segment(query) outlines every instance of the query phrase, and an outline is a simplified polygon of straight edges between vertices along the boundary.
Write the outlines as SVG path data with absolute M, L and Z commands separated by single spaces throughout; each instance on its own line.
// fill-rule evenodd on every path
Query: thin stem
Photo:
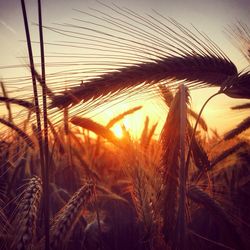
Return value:
M 188 169 L 190 161 L 192 148 L 194 139 L 195 138 L 195 134 L 198 126 L 199 120 L 204 109 L 209 101 L 214 97 L 224 92 L 221 91 L 220 89 L 220 91 L 214 94 L 207 99 L 203 105 L 198 115 L 193 131 L 191 138 L 189 147 L 187 156 L 186 165 L 186 174 L 188 177 Z
M 41 61 L 41 65 L 42 79 L 41 83 L 42 87 L 43 105 L 44 130 L 44 151 L 45 155 L 44 156 L 45 164 L 44 175 L 45 173 L 44 185 L 45 207 L 45 249 L 49 249 L 49 217 L 50 219 L 49 212 L 49 170 L 48 166 L 49 158 L 48 137 L 48 129 L 47 108 L 47 93 L 46 82 L 45 65 L 44 44 L 43 38 L 42 17 L 41 0 L 38 0 L 38 7 L 39 27 L 40 43 Z
M 31 42 L 30 36 L 28 23 L 26 9 L 24 0 L 21 0 L 21 4 L 22 8 L 24 22 L 26 37 L 27 44 L 29 57 L 31 73 L 32 78 L 33 90 L 35 106 L 35 110 L 37 123 L 38 135 L 39 146 L 40 154 L 41 167 L 42 171 L 42 176 L 43 182 L 44 184 L 44 177 L 45 179 L 44 170 L 44 160 L 43 145 L 41 129 L 41 123 L 39 107 L 38 96 L 37 88 L 36 83 L 35 74 L 35 70 L 33 56 Z

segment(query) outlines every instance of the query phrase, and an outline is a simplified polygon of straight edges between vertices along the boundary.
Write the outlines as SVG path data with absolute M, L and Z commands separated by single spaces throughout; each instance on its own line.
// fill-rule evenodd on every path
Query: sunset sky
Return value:
M 152 8 L 167 17 L 172 17 L 184 25 L 188 25 L 192 24 L 198 29 L 206 33 L 228 56 L 241 71 L 248 66 L 246 61 L 242 55 L 230 42 L 225 33 L 225 29 L 228 25 L 232 25 L 239 21 L 243 22 L 250 26 L 250 7 L 249 0 L 178 0 L 174 1 L 166 0 L 157 0 L 153 1 L 147 0 L 113 0 L 112 2 L 122 7 L 126 7 L 142 14 L 153 14 Z M 0 77 L 5 83 L 10 96 L 18 96 L 16 88 L 22 89 L 22 86 L 11 79 L 13 77 L 24 76 L 28 76 L 29 72 L 26 66 L 28 61 L 22 57 L 27 56 L 27 50 L 25 42 L 25 36 L 20 1 L 16 0 L 0 0 L 0 39 L 1 43 L 0 50 L 1 55 L 0 70 Z M 102 10 L 102 6 L 96 1 L 84 0 L 74 0 L 70 1 L 64 0 L 42 0 L 44 23 L 45 26 L 51 26 L 55 23 L 61 23 L 72 22 L 72 17 L 81 16 L 72 9 L 77 9 L 88 12 L 90 7 Z M 231 128 L 244 117 L 244 113 L 238 113 L 230 111 L 230 106 L 244 101 L 233 100 L 223 96 L 214 99 L 209 105 L 204 114 L 211 128 L 217 128 L 219 132 L 223 132 Z M 147 101 L 139 99 L 134 102 L 127 101 L 114 109 L 111 108 L 97 117 L 105 122 L 118 113 L 137 105 L 144 105 L 143 109 L 126 120 L 127 127 L 134 127 L 137 119 L 143 122 L 145 115 L 153 116 L 153 122 L 159 121 L 161 123 L 165 120 L 164 109 L 163 105 L 152 99 Z M 37 0 L 26 1 L 26 5 L 31 29 L 31 34 L 34 41 L 38 40 L 37 26 L 33 24 L 37 23 Z M 202 104 L 216 89 L 206 89 L 192 92 L 192 104 L 194 109 L 198 111 Z M 52 42 L 56 42 L 59 38 L 52 32 L 45 31 L 45 41 Z M 56 51 L 61 52 L 62 48 L 54 46 L 49 46 L 45 45 L 45 53 L 51 53 Z M 34 45 L 34 54 L 38 55 L 38 47 Z M 64 48 L 64 52 L 71 53 L 72 50 Z M 52 69 L 48 68 L 47 72 L 52 73 Z M 112 3 L 108 1 L 101 1 L 107 4 Z M 62 90 L 66 87 L 62 83 Z M 6 67 L 16 65 L 19 67 Z M 140 130 L 140 126 L 135 129 Z M 30 93 L 32 93 L 31 86 Z

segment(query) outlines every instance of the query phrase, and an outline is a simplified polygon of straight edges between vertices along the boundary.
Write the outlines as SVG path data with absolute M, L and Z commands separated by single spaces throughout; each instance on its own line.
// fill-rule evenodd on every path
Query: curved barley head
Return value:
M 87 183 L 76 192 L 71 198 L 66 205 L 62 208 L 51 222 L 50 235 L 50 245 L 51 249 L 61 249 L 62 245 L 69 239 L 76 224 L 77 223 L 83 209 L 87 204 L 90 200 L 93 195 L 94 189 L 94 185 L 90 183 Z

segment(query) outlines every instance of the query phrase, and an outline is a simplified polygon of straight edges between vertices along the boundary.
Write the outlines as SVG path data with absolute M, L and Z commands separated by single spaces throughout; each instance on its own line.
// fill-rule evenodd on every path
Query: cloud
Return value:
M 16 35 L 17 33 L 14 29 L 5 22 L 2 20 L 0 20 L 0 24 L 1 24 L 8 30 L 13 34 Z

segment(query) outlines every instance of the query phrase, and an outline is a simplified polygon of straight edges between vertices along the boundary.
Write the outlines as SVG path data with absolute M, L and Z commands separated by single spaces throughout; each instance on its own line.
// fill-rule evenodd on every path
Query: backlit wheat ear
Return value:
M 228 84 L 224 87 L 223 92 L 224 93 L 230 97 L 235 98 L 250 99 L 250 72 L 246 72 L 246 73 L 241 74 L 236 78 L 231 81 L 228 81 Z
M 208 158 L 208 156 L 205 150 L 199 141 L 195 138 L 193 140 L 191 151 L 192 150 L 193 161 L 194 161 L 196 167 L 201 171 L 203 171 L 210 168 L 210 162 Z M 188 130 L 189 138 L 191 138 L 193 132 L 193 128 L 192 128 L 190 123 L 188 121 Z
M 141 109 L 143 107 L 141 106 L 137 106 L 122 113 L 110 120 L 106 126 L 106 128 L 110 129 L 110 128 L 114 126 L 114 124 L 115 124 L 121 120 L 126 116 L 132 114 L 137 111 Z
M 14 221 L 14 228 L 15 232 L 14 239 L 11 249 L 20 250 L 32 249 L 36 236 L 36 231 L 37 215 L 41 197 L 42 191 L 42 185 L 40 177 L 32 177 L 28 183 L 26 188 L 24 191 L 23 196 L 18 208 L 18 213 Z
M 83 128 L 91 131 L 103 137 L 113 143 L 117 145 L 119 145 L 119 143 L 112 131 L 105 127 L 91 120 L 91 119 L 79 117 L 74 117 L 69 121 L 74 124 Z
M 34 148 L 35 148 L 35 146 L 31 138 L 23 131 L 15 125 L 14 124 L 7 121 L 1 118 L 0 119 L 0 123 L 4 124 L 5 125 L 15 131 L 16 131 L 19 136 L 26 142 L 29 147 Z
M 197 141 L 195 137 L 193 139 L 192 146 L 191 151 L 192 149 L 192 154 L 194 161 L 196 167 L 201 170 L 208 169 L 210 165 L 207 154 L 206 153 L 201 144 Z M 173 95 L 169 88 L 163 85 L 159 85 L 160 90 L 165 102 L 166 103 L 169 108 L 173 99 Z M 193 109 L 187 107 L 187 113 L 196 120 L 198 119 L 198 114 L 192 110 Z M 193 129 L 189 121 L 187 123 L 187 129 L 189 138 L 191 138 L 193 133 Z M 205 120 L 200 117 L 199 118 L 199 123 L 204 130 L 207 131 L 207 124 L 206 124 Z
M 159 85 L 160 92 L 164 100 L 164 101 L 169 108 L 173 99 L 173 94 L 170 89 L 171 88 L 165 87 L 167 86 L 160 84 L 162 85 Z M 199 117 L 199 125 L 201 126 L 203 130 L 207 131 L 208 128 L 206 123 L 204 119 L 201 117 Z M 199 115 L 190 108 L 187 109 L 188 114 L 196 120 L 197 120 L 198 116 Z
M 45 27 L 51 31 L 77 40 L 71 43 L 65 42 L 60 45 L 74 48 L 89 47 L 89 41 L 101 47 L 101 53 L 100 59 L 108 53 L 113 54 L 117 51 L 117 56 L 114 56 L 115 62 L 111 61 L 104 66 L 102 62 L 94 66 L 102 66 L 101 70 L 95 75 L 90 76 L 78 86 L 74 86 L 65 91 L 61 92 L 52 99 L 51 107 L 57 107 L 62 108 L 76 104 L 80 102 L 88 102 L 86 106 L 96 107 L 97 103 L 102 103 L 114 97 L 124 97 L 127 91 L 132 88 L 141 89 L 147 89 L 148 92 L 153 91 L 151 87 L 159 83 L 166 83 L 170 86 L 175 87 L 179 84 L 175 81 L 183 82 L 190 87 L 198 88 L 206 86 L 215 86 L 222 87 L 225 94 L 235 98 L 250 98 L 250 91 L 248 86 L 250 85 L 250 76 L 249 72 L 239 73 L 236 67 L 217 45 L 205 34 L 195 29 L 189 29 L 171 18 L 167 18 L 155 11 L 155 16 L 148 15 L 144 16 L 126 8 L 120 8 L 116 6 L 111 7 L 104 5 L 115 15 L 113 16 L 102 11 L 94 10 L 94 14 L 79 12 L 93 18 L 91 22 L 81 19 L 76 18 L 77 24 L 59 24 L 55 27 Z M 83 37 L 86 37 L 88 42 L 84 41 Z M 105 26 L 105 32 L 101 29 Z M 226 87 L 224 86 L 226 82 L 228 83 Z
M 161 136 L 162 148 L 163 148 L 162 163 L 163 180 L 164 186 L 162 193 L 163 197 L 163 231 L 166 241 L 172 243 L 176 241 L 176 236 L 174 232 L 176 228 L 177 219 L 178 201 L 179 180 L 180 162 L 179 158 L 180 156 L 180 98 L 180 91 L 178 91 L 173 100 L 171 104 L 168 116 L 163 128 Z M 188 103 L 188 92 L 186 88 L 185 98 Z
M 209 85 L 215 85 L 220 86 L 228 77 L 232 77 L 238 74 L 235 65 L 225 59 L 213 57 L 214 56 L 188 55 L 190 56 L 174 57 L 156 60 L 153 62 L 143 63 L 133 66 L 125 67 L 113 72 L 101 75 L 99 78 L 93 79 L 82 86 L 74 87 L 64 92 L 60 95 L 55 96 L 52 100 L 51 107 L 58 107 L 60 108 L 76 104 L 83 100 L 84 102 L 97 99 L 112 93 L 118 92 L 131 87 L 135 87 L 141 84 L 146 85 L 152 85 L 168 79 L 181 80 L 186 80 L 192 82 L 201 82 L 201 84 L 207 83 Z M 194 83 L 190 85 L 196 85 Z
M 143 223 L 144 229 L 144 233 L 146 237 L 150 237 L 152 233 L 154 220 L 154 215 L 150 199 L 150 187 L 148 182 L 147 181 L 147 177 L 145 173 L 144 169 L 136 164 L 135 167 L 134 166 L 132 170 L 131 177 L 133 178 L 133 182 L 132 189 L 133 187 L 132 195 L 133 201 L 137 212 L 138 218 L 141 223 Z
M 144 122 L 144 126 L 141 134 L 140 142 L 141 140 L 141 145 L 145 145 L 145 141 L 146 141 L 148 135 L 149 125 L 149 118 L 147 115 Z
M 83 209 L 87 204 L 91 198 L 93 194 L 94 190 L 94 184 L 86 184 L 78 190 L 72 197 L 64 207 L 58 213 L 51 223 L 50 238 L 50 245 L 51 249 L 60 249 L 67 239 L 69 239 L 76 224 L 77 223 Z
M 224 140 L 228 140 L 231 139 L 240 134 L 246 130 L 250 128 L 250 117 L 248 117 L 245 119 L 233 129 L 225 134 L 224 136 Z
M 144 149 L 146 149 L 149 145 L 152 139 L 156 129 L 158 125 L 158 123 L 156 123 L 153 125 L 152 126 L 148 132 L 147 136 L 144 141 Z

